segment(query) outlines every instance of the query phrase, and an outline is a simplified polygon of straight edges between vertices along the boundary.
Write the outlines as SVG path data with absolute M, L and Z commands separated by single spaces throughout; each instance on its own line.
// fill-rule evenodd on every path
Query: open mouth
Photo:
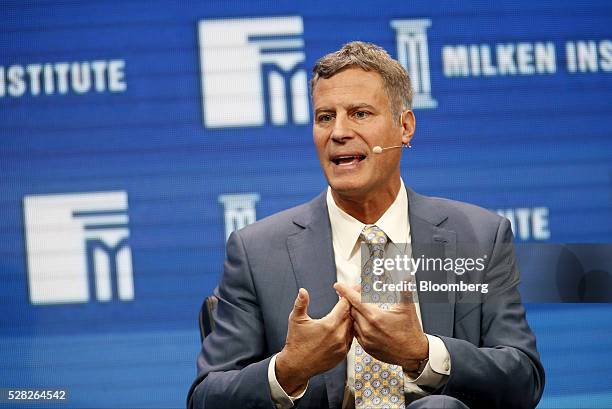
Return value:
M 336 155 L 331 158 L 331 160 L 335 165 L 342 166 L 346 166 L 356 164 L 360 162 L 366 158 L 366 156 L 362 154 L 353 154 L 349 155 Z

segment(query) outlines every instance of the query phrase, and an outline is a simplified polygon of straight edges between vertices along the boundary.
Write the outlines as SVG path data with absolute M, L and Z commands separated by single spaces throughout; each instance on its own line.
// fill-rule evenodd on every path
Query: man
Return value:
M 314 117 L 313 134 L 321 165 L 329 185 L 328 190 L 307 204 L 273 215 L 232 234 L 227 242 L 227 260 L 219 287 L 215 329 L 204 341 L 198 361 L 199 373 L 189 393 L 188 408 L 360 408 L 364 407 L 453 408 L 530 408 L 536 405 L 543 391 L 544 374 L 517 290 L 518 276 L 511 245 L 512 234 L 507 220 L 475 206 L 418 195 L 404 186 L 400 173 L 401 145 L 409 145 L 415 130 L 409 78 L 403 67 L 378 46 L 355 41 L 320 59 L 314 67 L 311 88 Z M 364 302 L 358 292 L 367 288 L 361 276 L 361 242 L 373 253 L 383 254 L 392 245 L 405 244 L 405 253 L 436 253 L 427 246 L 437 244 L 445 255 L 477 257 L 461 243 L 474 243 L 486 253 L 487 265 L 484 278 L 497 286 L 496 296 L 478 303 L 460 302 L 461 294 L 447 302 L 433 302 L 430 294 L 421 291 L 390 306 Z M 417 281 L 426 277 L 417 272 Z

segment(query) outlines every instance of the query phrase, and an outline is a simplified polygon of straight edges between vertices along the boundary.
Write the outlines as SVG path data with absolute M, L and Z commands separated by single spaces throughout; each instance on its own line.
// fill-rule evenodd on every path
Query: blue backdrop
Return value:
M 404 154 L 402 177 L 417 192 L 475 203 L 510 217 L 518 242 L 612 242 L 612 5 L 606 1 L 501 1 L 379 2 L 279 1 L 65 1 L 2 1 L 0 9 L 0 387 L 69 387 L 71 407 L 183 408 L 200 344 L 196 317 L 203 298 L 214 289 L 222 269 L 225 238 L 231 230 L 314 197 L 326 186 L 312 142 L 306 80 L 316 59 L 353 39 L 378 43 L 410 71 L 415 86 L 417 129 L 412 149 Z M 612 407 L 612 306 L 605 304 L 528 304 L 528 319 L 535 332 L 548 377 L 541 408 Z

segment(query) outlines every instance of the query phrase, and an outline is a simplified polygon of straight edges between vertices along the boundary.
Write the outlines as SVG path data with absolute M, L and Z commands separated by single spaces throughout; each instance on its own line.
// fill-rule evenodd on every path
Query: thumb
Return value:
M 333 319 L 331 320 L 339 321 L 348 315 L 350 310 L 350 304 L 346 298 L 341 298 L 336 304 L 333 308 L 327 315 L 326 317 Z
M 412 315 L 416 316 L 416 307 L 414 304 L 414 295 L 412 291 L 404 290 L 406 291 L 399 291 L 399 303 L 395 304 L 392 308 L 396 310 L 400 310 Z
M 308 316 L 309 295 L 306 289 L 300 288 L 293 307 L 292 314 L 294 318 L 307 318 Z
M 414 295 L 412 291 L 406 290 L 400 290 L 399 293 L 399 304 L 403 307 L 411 308 L 415 308 L 414 305 Z

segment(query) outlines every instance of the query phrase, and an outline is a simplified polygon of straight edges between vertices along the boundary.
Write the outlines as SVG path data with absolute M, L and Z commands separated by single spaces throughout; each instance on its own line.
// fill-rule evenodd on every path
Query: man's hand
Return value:
M 427 358 L 429 353 L 429 343 L 427 337 L 422 331 L 410 293 L 403 292 L 400 303 L 391 305 L 388 310 L 382 310 L 374 303 L 362 303 L 358 287 L 352 288 L 344 284 L 337 283 L 333 286 L 342 298 L 349 301 L 351 305 L 350 314 L 353 319 L 355 336 L 362 347 L 368 354 L 381 361 L 402 366 L 405 372 L 415 372 L 418 368 L 419 361 Z
M 349 311 L 351 306 L 347 300 L 341 299 L 327 315 L 320 319 L 313 319 L 308 316 L 309 295 L 305 289 L 300 288 L 292 311 L 289 316 L 286 343 L 282 351 L 277 355 L 275 368 L 277 380 L 286 393 L 291 396 L 295 396 L 303 391 L 308 381 L 312 376 L 326 371 L 334 367 L 345 358 L 353 339 L 353 324 Z

